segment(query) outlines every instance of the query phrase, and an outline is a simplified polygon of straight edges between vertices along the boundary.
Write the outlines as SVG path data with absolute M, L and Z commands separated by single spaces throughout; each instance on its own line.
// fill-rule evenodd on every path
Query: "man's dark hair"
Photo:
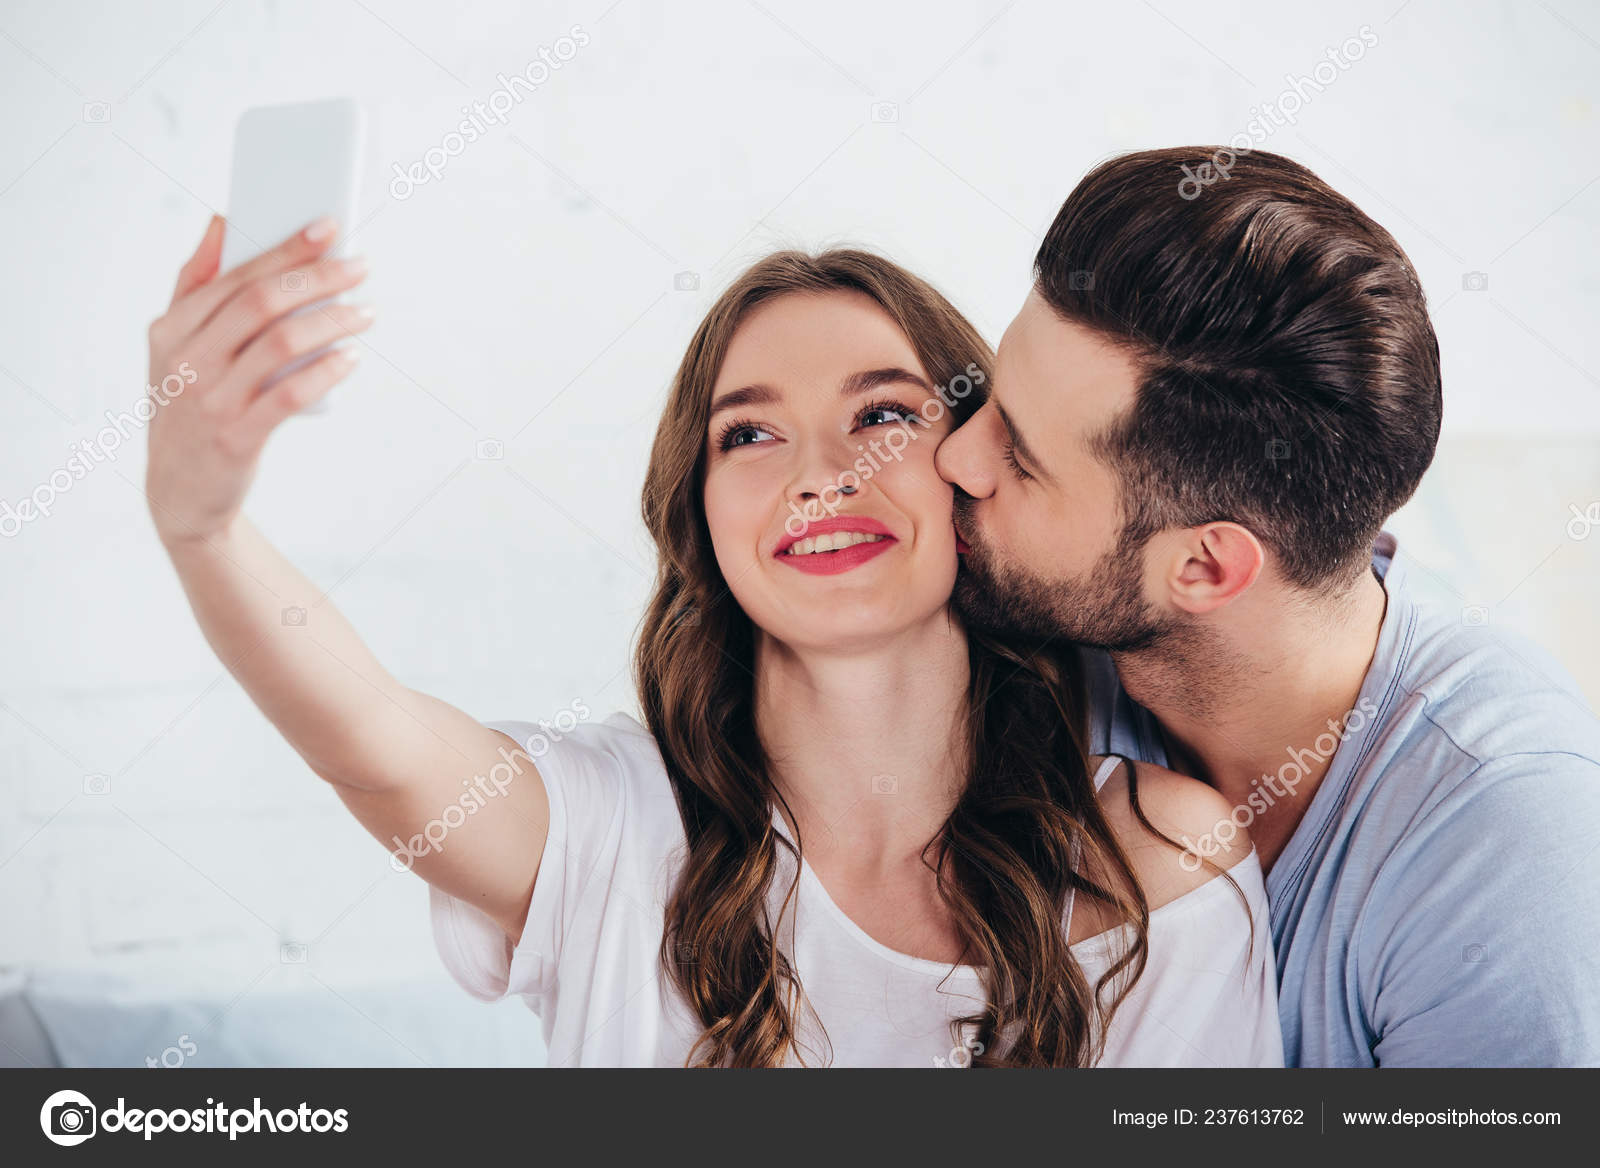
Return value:
M 1434 454 L 1443 412 L 1438 347 L 1416 271 L 1390 234 L 1302 165 L 1260 150 L 1233 158 L 1225 148 L 1199 146 L 1135 152 L 1105 161 L 1080 182 L 1058 214 L 1035 259 L 1037 291 L 1062 319 L 1090 328 L 1134 356 L 1142 372 L 1135 405 L 1091 444 L 1121 475 L 1124 514 L 1123 547 L 1137 548 L 1158 530 L 1219 520 L 1239 522 L 1263 541 L 1290 582 L 1316 590 L 1338 590 L 1369 563 L 1370 547 L 1384 520 L 1411 496 Z

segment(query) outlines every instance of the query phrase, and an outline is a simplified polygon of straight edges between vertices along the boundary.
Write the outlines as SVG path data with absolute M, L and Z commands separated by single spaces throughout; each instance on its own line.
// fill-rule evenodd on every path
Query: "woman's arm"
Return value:
M 311 229 L 218 277 L 223 225 L 214 219 L 198 251 L 182 269 L 170 308 L 150 329 L 152 387 L 176 372 L 186 386 L 158 406 L 151 420 L 147 493 L 155 524 L 209 644 L 267 717 L 375 836 L 391 846 L 418 833 L 518 746 L 450 705 L 403 686 L 380 665 L 338 610 L 239 513 L 263 447 L 277 424 L 327 393 L 355 363 L 341 349 L 327 354 L 263 391 L 260 383 L 292 360 L 367 328 L 372 315 L 352 305 L 335 305 L 291 318 L 284 314 L 357 285 L 365 274 L 359 263 L 323 260 L 334 232 Z M 549 804 L 532 760 L 517 769 L 520 777 L 440 844 L 413 858 L 423 878 L 482 909 L 514 938 L 521 931 L 547 833 Z

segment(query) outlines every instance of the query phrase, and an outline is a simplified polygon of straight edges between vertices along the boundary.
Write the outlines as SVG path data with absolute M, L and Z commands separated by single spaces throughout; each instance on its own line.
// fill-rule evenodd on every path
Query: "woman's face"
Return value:
M 953 422 L 899 325 L 867 295 L 841 289 L 824 293 L 782 295 L 751 310 L 734 335 L 713 390 L 705 461 L 704 504 L 716 558 L 735 600 L 758 627 L 787 645 L 837 649 L 871 645 L 941 613 L 951 595 L 957 567 L 951 488 L 934 469 L 934 452 Z

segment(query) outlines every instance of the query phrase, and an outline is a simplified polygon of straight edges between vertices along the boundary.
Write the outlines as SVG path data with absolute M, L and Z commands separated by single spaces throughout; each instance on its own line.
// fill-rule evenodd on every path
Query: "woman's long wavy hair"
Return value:
M 687 858 L 667 906 L 661 961 L 704 1029 L 686 1061 L 699 1066 L 767 1066 L 806 1061 L 799 1014 L 805 999 L 796 972 L 780 946 L 767 899 L 787 840 L 775 830 L 771 811 L 781 801 L 754 725 L 754 626 L 730 593 L 715 559 L 702 501 L 711 393 L 732 337 L 753 307 L 787 294 L 864 293 L 897 322 L 935 385 L 948 386 L 974 363 L 989 376 L 993 353 L 968 321 L 937 290 L 886 259 L 858 250 L 832 250 L 816 255 L 784 250 L 753 265 L 720 297 L 696 332 L 678 369 L 653 446 L 643 497 L 643 518 L 659 552 L 658 575 L 634 656 L 635 679 L 645 715 L 675 790 L 687 838 Z M 969 629 L 970 678 L 964 739 L 969 774 L 964 794 L 924 854 L 965 946 L 963 961 L 982 970 L 988 1004 L 953 1025 L 953 1044 L 980 1051 L 973 1065 L 1082 1066 L 1098 1061 L 1110 1017 L 1146 966 L 1149 907 L 1097 801 L 1086 754 L 1086 701 L 1075 669 L 1061 648 L 1032 649 Z M 1069 890 L 1126 929 L 1127 944 L 1093 988 L 1069 949 L 1064 923 Z M 953 407 L 957 425 L 980 405 L 981 388 Z M 791 881 L 779 920 L 795 893 Z

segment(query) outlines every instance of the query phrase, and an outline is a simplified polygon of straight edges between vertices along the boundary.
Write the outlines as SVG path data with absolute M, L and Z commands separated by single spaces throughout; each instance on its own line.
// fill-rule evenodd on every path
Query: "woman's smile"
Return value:
M 866 518 L 837 516 L 808 523 L 799 537 L 788 533 L 780 540 L 774 552 L 774 558 L 801 571 L 811 574 L 830 575 L 845 572 L 861 565 L 892 549 L 899 542 L 883 523 Z

